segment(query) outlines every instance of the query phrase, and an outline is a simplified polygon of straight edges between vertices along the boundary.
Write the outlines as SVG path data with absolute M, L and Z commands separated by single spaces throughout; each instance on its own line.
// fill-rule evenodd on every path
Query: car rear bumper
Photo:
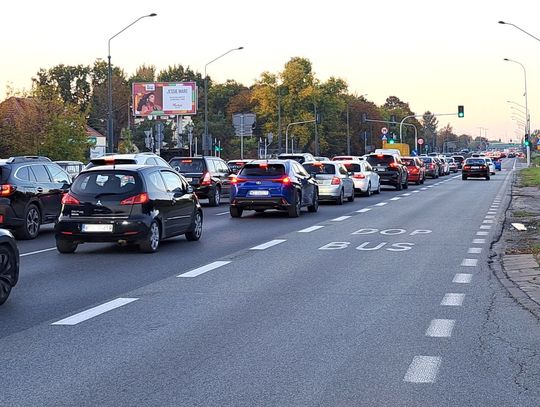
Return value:
M 470 171 L 464 171 L 462 172 L 462 176 L 467 177 L 487 177 L 490 175 L 490 171 L 489 170 L 477 171 L 472 171 L 468 170 Z
M 78 242 L 116 242 L 120 241 L 133 242 L 141 240 L 148 235 L 151 219 L 141 218 L 126 220 L 112 220 L 87 218 L 81 219 L 74 219 L 67 217 L 60 217 L 55 227 L 55 235 L 56 239 Z M 112 225 L 112 232 L 82 232 L 82 224 L 95 225 Z
M 266 197 L 262 198 L 244 197 L 238 197 L 231 200 L 231 205 L 238 208 L 247 210 L 266 209 L 275 209 L 284 210 L 288 208 L 291 204 L 283 197 Z
M 341 194 L 342 186 L 340 185 L 319 185 L 319 200 L 331 199 L 335 199 L 339 198 L 340 194 Z
M 3 221 L 0 223 L 0 227 L 11 229 L 24 225 L 24 219 L 18 217 L 11 206 L 7 203 L 2 203 L 1 201 L 4 200 L 10 201 L 8 198 L 0 198 L 0 219 Z

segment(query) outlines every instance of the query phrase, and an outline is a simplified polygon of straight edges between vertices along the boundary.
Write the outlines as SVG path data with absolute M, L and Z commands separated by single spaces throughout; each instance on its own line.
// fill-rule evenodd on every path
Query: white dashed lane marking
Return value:
M 475 244 L 481 244 L 486 243 L 486 239 L 482 239 L 478 238 L 477 239 L 473 239 L 472 243 Z
M 52 325 L 75 325 L 107 312 L 125 305 L 137 300 L 139 298 L 119 298 L 92 308 L 56 322 L 52 323 Z
M 452 282 L 454 283 L 467 284 L 471 282 L 472 280 L 472 274 L 464 273 L 457 273 L 454 277 L 453 281 Z
M 215 269 L 221 267 L 230 263 L 230 261 L 216 261 L 214 262 L 182 274 L 177 276 L 178 277 L 195 277 L 207 272 Z
M 479 259 L 472 259 L 466 258 L 462 260 L 461 266 L 468 267 L 473 267 L 477 266 L 478 260 Z
M 338 222 L 343 221 L 350 218 L 352 216 L 343 216 L 336 218 L 331 220 L 331 221 Z
M 365 208 L 358 210 L 355 212 L 359 213 L 363 213 L 367 212 L 371 210 L 371 208 Z
M 381 202 L 376 204 L 373 206 L 379 207 L 384 206 L 388 204 L 388 202 Z
M 489 232 L 484 231 L 480 231 L 475 234 L 478 236 L 485 236 L 489 235 Z
M 439 367 L 441 363 L 441 358 L 433 356 L 415 356 L 408 369 L 405 375 L 404 380 L 405 382 L 420 383 L 432 383 L 435 381 Z
M 440 304 L 440 305 L 445 306 L 462 306 L 465 296 L 465 294 L 459 293 L 447 293 L 443 298 Z
M 316 225 L 297 231 L 300 233 L 309 233 L 320 229 L 324 227 L 325 226 Z
M 468 251 L 469 254 L 480 254 L 482 252 L 482 248 L 472 247 L 473 248 L 469 248 Z
M 45 252 L 56 250 L 56 247 L 51 247 L 53 248 L 49 248 L 35 251 L 26 253 L 20 254 L 20 257 L 23 257 L 28 256 Z
M 391 198 L 390 201 L 396 201 L 402 199 L 399 197 L 393 197 L 395 198 Z
M 270 241 L 254 247 L 253 247 L 248 250 L 264 250 L 279 244 L 284 242 L 287 240 L 283 239 L 277 239 Z
M 453 328 L 455 324 L 455 320 L 443 319 L 433 319 L 430 324 L 426 331 L 426 336 L 433 337 L 450 337 L 452 333 Z

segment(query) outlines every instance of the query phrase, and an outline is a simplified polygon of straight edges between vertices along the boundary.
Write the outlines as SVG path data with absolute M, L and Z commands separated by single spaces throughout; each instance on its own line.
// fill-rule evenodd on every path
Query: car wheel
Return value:
M 408 178 L 406 178 L 405 183 L 403 185 L 403 189 L 408 189 Z
M 354 202 L 355 198 L 355 196 L 354 187 L 353 189 L 350 197 L 348 197 L 348 202 Z M 369 191 L 369 186 L 368 189 Z
M 341 189 L 339 197 L 336 200 L 336 204 L 339 205 L 343 205 L 344 201 L 344 191 L 345 190 Z
M 16 236 L 17 238 L 26 240 L 33 239 L 37 237 L 39 233 L 41 222 L 41 214 L 37 206 L 32 204 L 27 207 L 24 219 L 24 225 L 16 230 Z
M 367 197 L 371 196 L 372 191 L 371 190 L 371 183 L 369 183 L 367 188 L 363 195 Z
M 17 270 L 16 266 L 17 262 L 15 256 L 15 254 L 11 249 L 6 246 L 0 246 L 0 305 L 6 301 L 10 294 L 12 287 L 16 284 L 17 278 Z
M 379 182 L 377 190 L 376 189 L 375 194 L 380 194 L 381 192 L 381 186 L 380 182 Z
M 242 216 L 243 210 L 244 209 L 240 208 L 234 206 L 230 206 L 230 216 L 234 218 L 239 218 Z
M 292 204 L 288 207 L 288 216 L 291 217 L 298 217 L 300 216 L 301 208 L 301 196 L 299 193 L 295 193 L 293 198 L 294 200 Z
M 403 187 L 402 182 L 400 179 L 396 185 L 395 184 L 395 188 L 397 191 L 401 191 Z
M 490 180 L 490 175 L 487 175 L 486 178 L 486 180 Z
M 186 239 L 189 241 L 195 241 L 199 240 L 202 234 L 202 229 L 203 221 L 201 212 L 197 210 L 195 213 L 193 222 L 191 230 L 185 233 Z
M 159 246 L 160 238 L 160 229 L 158 223 L 154 220 L 151 224 L 147 235 L 145 239 L 139 245 L 140 250 L 145 253 L 152 253 L 156 252 Z
M 466 175 L 462 175 L 462 180 L 467 180 L 467 176 Z
M 213 192 L 212 196 L 209 197 L 209 202 L 210 206 L 218 206 L 220 205 L 221 197 L 221 191 L 219 186 L 216 186 Z
M 420 183 L 420 184 L 424 184 L 425 182 L 425 175 L 424 175 L 421 180 Z
M 318 211 L 319 203 L 318 195 L 318 191 L 315 191 L 313 195 L 313 199 L 312 204 L 308 206 L 308 211 L 313 213 Z M 354 196 L 354 193 L 353 194 Z
M 57 239 L 56 242 L 56 246 L 59 253 L 68 254 L 73 253 L 77 250 L 78 244 L 67 240 Z

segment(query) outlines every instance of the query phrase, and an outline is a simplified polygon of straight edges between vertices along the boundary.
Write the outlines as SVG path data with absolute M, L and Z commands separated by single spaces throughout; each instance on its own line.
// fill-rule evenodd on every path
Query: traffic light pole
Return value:
M 415 125 L 413 124 L 407 123 L 403 123 L 399 126 L 403 125 L 407 126 L 411 126 L 414 128 L 415 132 L 415 149 L 418 150 L 418 131 Z M 394 124 L 397 122 L 390 122 L 381 120 L 377 120 L 367 119 L 367 118 L 363 120 L 366 122 L 369 122 L 381 123 L 390 124 Z M 401 133 L 400 136 L 400 143 L 402 142 L 401 137 Z

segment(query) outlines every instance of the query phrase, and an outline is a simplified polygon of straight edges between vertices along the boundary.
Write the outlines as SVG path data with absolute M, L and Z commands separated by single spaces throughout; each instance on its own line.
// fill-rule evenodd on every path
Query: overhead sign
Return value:
M 155 82 L 153 83 L 133 83 L 132 88 L 133 115 L 137 117 L 144 117 L 152 115 L 193 115 L 197 113 L 197 87 L 195 82 L 170 83 L 162 82 Z
M 233 114 L 232 118 L 233 124 L 234 129 L 235 127 L 235 132 L 236 136 L 251 136 L 252 134 L 253 127 L 256 121 L 256 115 L 252 113 L 242 113 L 238 114 Z

